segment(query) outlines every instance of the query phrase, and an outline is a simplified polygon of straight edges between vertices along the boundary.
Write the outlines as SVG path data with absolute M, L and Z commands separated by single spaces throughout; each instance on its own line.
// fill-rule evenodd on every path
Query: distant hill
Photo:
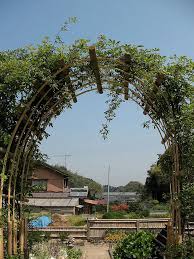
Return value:
M 91 179 L 77 174 L 78 173 L 74 173 L 66 169 L 64 166 L 55 165 L 53 166 L 61 171 L 62 171 L 69 176 L 69 184 L 68 184 L 70 188 L 79 187 L 81 187 L 88 186 L 91 193 L 92 194 L 101 194 L 102 192 L 102 185 Z
M 123 186 L 113 187 L 115 186 L 110 186 L 110 191 L 113 192 L 136 192 L 140 193 L 143 189 L 144 185 L 141 183 L 137 181 L 130 181 L 130 182 Z M 104 185 L 103 187 L 103 191 L 106 192 L 107 192 L 108 188 L 107 185 Z
M 61 171 L 62 171 L 69 176 L 69 186 L 70 188 L 77 187 L 81 187 L 88 186 L 91 192 L 91 194 L 100 194 L 107 191 L 107 185 L 102 186 L 102 185 L 95 181 L 89 178 L 85 177 L 66 169 L 64 166 L 56 165 L 53 166 Z M 130 181 L 129 183 L 123 186 L 113 187 L 115 186 L 110 186 L 110 191 L 113 192 L 136 192 L 140 193 L 143 189 L 144 185 L 141 183 L 137 181 Z

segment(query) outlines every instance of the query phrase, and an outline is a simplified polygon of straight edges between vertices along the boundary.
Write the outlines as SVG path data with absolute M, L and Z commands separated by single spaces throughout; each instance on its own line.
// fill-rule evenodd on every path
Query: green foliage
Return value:
M 110 186 L 110 191 L 113 192 L 134 192 L 141 193 L 143 189 L 143 184 L 137 181 L 130 181 L 130 182 L 123 186 L 113 187 L 115 186 Z M 106 192 L 107 192 L 107 187 L 109 186 L 105 185 L 103 187 L 103 191 Z
M 140 213 L 144 208 L 143 209 L 143 204 L 139 202 L 128 202 L 129 208 L 129 212 L 133 212 Z
M 122 219 L 126 218 L 126 213 L 121 211 L 120 212 L 116 211 L 118 212 L 108 212 L 104 214 L 103 214 L 102 218 L 105 219 Z
M 23 258 L 19 255 L 14 255 L 10 256 L 7 256 L 6 259 L 21 259 Z
M 116 243 L 120 241 L 127 236 L 127 233 L 121 230 L 115 231 L 117 230 L 108 230 L 107 232 L 106 230 L 105 237 L 105 241 L 112 242 L 112 243 Z
M 50 233 L 41 231 L 30 231 L 28 235 L 28 247 L 31 248 L 34 246 L 32 245 L 38 244 L 42 242 L 47 242 L 50 238 Z
M 80 215 L 72 215 L 70 216 L 69 216 L 66 218 L 68 222 L 71 226 L 82 226 L 86 225 L 86 219 Z
M 100 184 L 89 178 L 84 177 L 76 173 L 74 173 L 68 170 L 64 167 L 63 166 L 55 165 L 55 167 L 62 171 L 69 176 L 69 187 L 71 188 L 75 187 L 79 188 L 86 186 L 88 186 L 91 193 L 91 195 L 101 194 L 102 192 L 102 186 Z
M 82 253 L 80 249 L 78 249 L 72 248 L 74 249 L 69 249 L 67 250 L 68 258 L 71 259 L 80 259 L 82 255 Z
M 69 248 L 65 246 L 60 242 L 54 241 L 56 242 L 44 242 L 46 241 L 34 244 L 31 250 L 31 254 L 37 259 L 50 259 L 51 257 L 58 258 L 65 256 L 64 257 L 66 258 L 68 255 L 68 259 L 80 259 L 82 254 L 81 250 L 79 249 L 73 248 Z
M 182 212 L 182 216 L 183 218 L 186 222 L 194 220 L 194 183 L 185 183 L 183 186 L 180 199 L 181 199 Z
M 119 242 L 116 246 L 114 251 L 113 253 L 114 259 L 127 259 L 125 258 L 131 259 L 135 259 L 133 258 L 139 259 L 143 259 L 141 258 L 147 259 L 151 258 L 152 252 L 154 247 L 153 242 L 154 238 L 152 234 L 150 232 L 138 231 L 140 232 L 130 234 Z
M 171 245 L 167 246 L 165 253 L 165 254 L 168 259 L 172 259 L 176 258 L 181 259 L 193 259 L 194 257 L 194 241 L 189 239 L 190 240 L 186 240 L 181 244 Z
M 63 242 L 68 239 L 69 235 L 67 233 L 63 232 L 59 232 L 59 237 L 61 241 L 62 242 Z
M 142 218 L 142 217 L 139 213 L 133 212 L 129 212 L 127 215 L 128 218 L 131 219 L 135 219 Z
M 145 187 L 145 191 L 147 195 L 147 196 L 151 196 L 154 200 L 163 201 L 165 200 L 164 194 L 169 194 L 170 190 L 169 188 L 170 184 L 170 177 L 169 170 L 167 173 L 163 173 L 165 172 L 161 170 L 161 167 L 159 161 L 161 160 L 159 160 L 157 164 L 153 164 L 150 168 L 147 173 L 148 175 L 146 179 Z M 172 171 L 172 164 L 170 170 Z

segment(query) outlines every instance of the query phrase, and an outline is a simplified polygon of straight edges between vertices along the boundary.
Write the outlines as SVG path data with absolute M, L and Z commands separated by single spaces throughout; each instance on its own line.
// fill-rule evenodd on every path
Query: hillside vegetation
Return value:
M 110 186 L 110 191 L 113 192 L 136 192 L 141 193 L 142 189 L 143 191 L 144 186 L 143 184 L 137 181 L 130 181 L 130 182 L 123 186 L 113 187 L 115 186 Z M 106 192 L 107 192 L 107 185 L 104 185 L 103 187 L 103 191 Z
M 78 173 L 73 173 L 72 171 L 68 170 L 63 166 L 55 165 L 54 167 L 64 172 L 64 174 L 68 175 L 69 177 L 69 184 L 68 184 L 70 188 L 79 187 L 81 187 L 88 186 L 91 193 L 92 194 L 101 194 L 102 192 L 102 188 L 101 184 L 100 184 L 95 181 L 91 179 L 77 174 Z

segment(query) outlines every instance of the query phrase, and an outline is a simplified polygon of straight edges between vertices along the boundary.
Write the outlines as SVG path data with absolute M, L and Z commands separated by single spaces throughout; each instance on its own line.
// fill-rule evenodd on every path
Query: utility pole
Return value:
M 109 212 L 110 196 L 109 198 L 110 194 L 110 181 L 109 183 L 110 179 L 110 166 L 109 164 L 108 171 L 108 184 L 107 188 L 108 186 L 107 193 L 107 212 Z

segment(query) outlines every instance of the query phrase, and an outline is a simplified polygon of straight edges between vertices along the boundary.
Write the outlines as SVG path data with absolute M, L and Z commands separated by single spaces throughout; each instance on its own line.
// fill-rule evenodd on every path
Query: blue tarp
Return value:
M 42 228 L 46 227 L 52 222 L 50 217 L 46 216 L 42 216 L 40 217 L 39 217 L 35 219 L 30 222 L 31 227 L 36 228 Z

